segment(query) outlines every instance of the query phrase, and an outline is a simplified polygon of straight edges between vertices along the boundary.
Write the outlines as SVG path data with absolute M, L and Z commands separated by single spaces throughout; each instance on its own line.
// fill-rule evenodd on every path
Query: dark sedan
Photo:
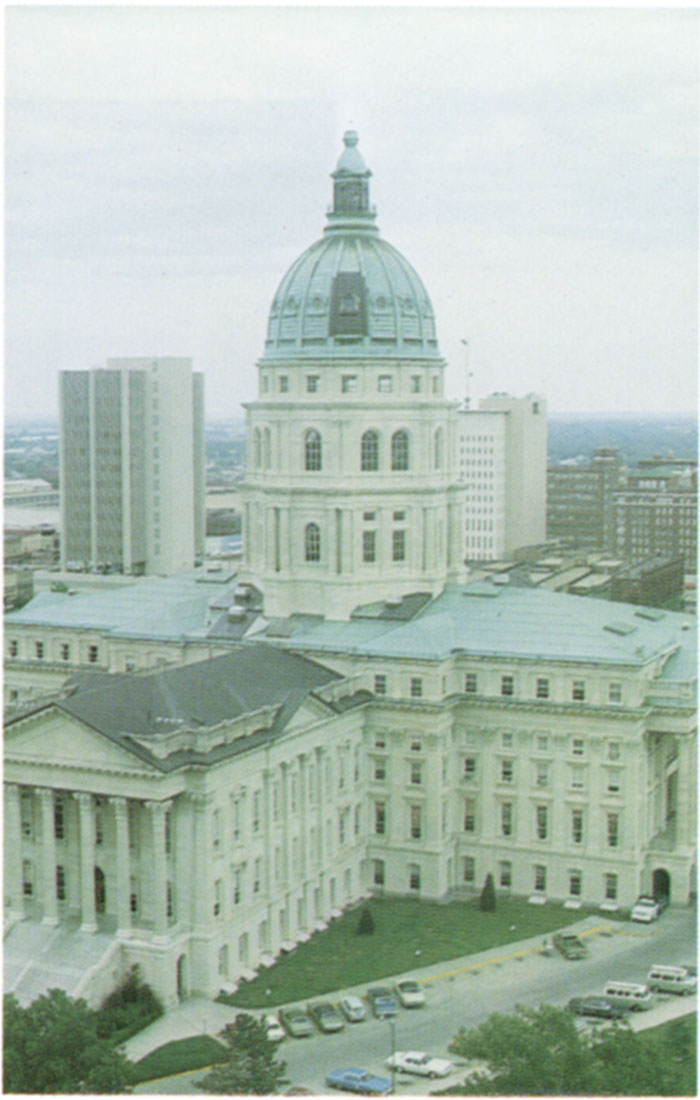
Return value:
M 629 1011 L 628 1006 L 613 1003 L 604 997 L 590 996 L 588 997 L 574 997 L 567 1004 L 568 1009 L 578 1015 L 591 1016 L 609 1019 L 620 1019 L 627 1018 Z

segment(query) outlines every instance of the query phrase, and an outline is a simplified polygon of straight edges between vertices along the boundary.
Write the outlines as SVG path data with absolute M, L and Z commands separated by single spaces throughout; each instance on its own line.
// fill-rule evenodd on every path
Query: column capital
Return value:
M 75 796 L 79 804 L 80 808 L 85 811 L 93 808 L 93 795 L 89 792 L 82 792 L 75 792 Z
M 149 800 L 144 803 L 147 809 L 153 814 L 160 814 L 164 815 L 172 806 L 174 800 L 171 799 L 163 801 L 159 801 Z
M 14 797 L 18 796 L 21 788 L 21 785 L 17 783 L 4 781 L 4 789 L 7 795 Z
M 128 801 L 125 796 L 108 796 L 108 804 L 114 809 L 116 814 L 126 814 Z
M 53 803 L 54 796 L 55 792 L 53 788 L 39 787 L 36 789 L 42 804 Z

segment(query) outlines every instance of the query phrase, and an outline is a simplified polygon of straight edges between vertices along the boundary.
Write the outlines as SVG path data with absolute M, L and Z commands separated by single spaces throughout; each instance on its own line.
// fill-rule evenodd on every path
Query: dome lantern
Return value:
M 366 166 L 362 157 L 357 148 L 359 137 L 355 130 L 347 130 L 343 137 L 345 148 L 332 175 L 334 181 L 333 202 L 333 214 L 342 216 L 367 215 L 374 216 L 369 207 L 369 179 L 372 173 Z

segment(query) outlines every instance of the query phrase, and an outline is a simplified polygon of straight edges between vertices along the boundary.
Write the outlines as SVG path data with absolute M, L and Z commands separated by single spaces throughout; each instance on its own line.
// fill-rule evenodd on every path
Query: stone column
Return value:
M 56 890 L 56 851 L 54 817 L 54 794 L 53 789 L 42 788 L 38 791 L 41 804 L 42 824 L 42 840 L 41 855 L 43 886 L 43 923 L 51 925 L 58 925 L 58 910 Z
M 298 769 L 299 783 L 298 793 L 301 816 L 300 853 L 299 874 L 301 879 L 304 883 L 309 875 L 309 841 L 308 818 L 308 801 L 309 797 L 307 759 L 306 754 L 299 754 L 298 759 L 299 765 Z
M 24 915 L 24 905 L 22 863 L 22 847 L 20 789 L 17 784 L 7 783 L 4 787 L 5 844 L 4 848 L 5 886 L 10 903 L 9 917 L 21 920 Z
M 163 938 L 167 935 L 168 926 L 167 905 L 167 870 L 165 844 L 165 814 L 170 804 L 150 801 L 145 804 L 151 814 L 152 834 L 152 910 L 155 936 Z
M 80 844 L 81 908 L 81 930 L 85 932 L 97 932 L 97 927 L 95 903 L 95 847 L 93 799 L 91 794 L 84 792 L 78 792 L 77 797 L 79 808 Z
M 113 809 L 116 829 L 116 876 L 117 898 L 117 934 L 121 939 L 129 936 L 131 928 L 131 913 L 130 902 L 131 888 L 128 825 L 128 809 L 126 797 L 110 797 L 109 802 Z

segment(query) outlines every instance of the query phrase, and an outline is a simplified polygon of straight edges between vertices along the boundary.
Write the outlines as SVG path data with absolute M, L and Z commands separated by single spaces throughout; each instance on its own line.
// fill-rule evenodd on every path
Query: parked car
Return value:
M 652 896 L 642 895 L 636 901 L 631 911 L 631 919 L 636 921 L 648 923 L 657 919 L 668 904 L 668 899 L 663 897 L 659 898 Z
M 290 1036 L 297 1038 L 309 1036 L 313 1034 L 313 1026 L 307 1014 L 298 1008 L 290 1007 L 279 1010 L 279 1019 Z
M 426 1001 L 425 994 L 416 981 L 407 979 L 398 982 L 395 987 L 398 998 L 402 1005 L 407 1008 L 419 1007 L 425 1005 Z
M 651 1008 L 655 1002 L 652 992 L 646 984 L 612 980 L 607 983 L 604 992 L 605 997 L 612 1000 L 616 1003 L 628 1006 L 631 1009 L 637 1011 Z
M 326 1083 L 329 1087 L 369 1095 L 388 1095 L 392 1089 L 392 1083 L 390 1079 L 374 1075 L 365 1070 L 358 1068 L 348 1068 L 346 1069 L 336 1069 L 327 1075 Z
M 387 1066 L 401 1072 L 410 1073 L 430 1078 L 443 1077 L 447 1076 L 453 1069 L 452 1063 L 445 1059 L 431 1056 L 424 1052 L 411 1051 L 407 1052 L 397 1051 L 386 1062 Z
M 340 1000 L 340 1008 L 346 1018 L 349 1022 L 360 1022 L 366 1018 L 366 1009 L 364 1004 L 359 997 L 353 995 L 349 995 Z
M 576 935 L 572 933 L 562 932 L 560 933 L 555 933 L 552 938 L 553 946 L 562 954 L 565 959 L 572 960 L 577 960 L 587 957 L 589 953 L 587 945 Z
M 379 1018 L 384 1018 L 396 1015 L 398 1011 L 398 1005 L 390 989 L 386 987 L 373 987 L 368 990 L 367 997 L 375 1016 Z
M 338 1010 L 330 1002 L 324 1001 L 309 1005 L 307 1009 L 308 1013 L 322 1032 L 330 1033 L 341 1030 L 345 1027 L 343 1018 Z
M 685 967 L 671 966 L 660 964 L 653 964 L 647 978 L 647 982 L 651 990 L 657 992 L 667 992 L 682 995 L 689 995 L 697 992 L 697 975 Z
M 268 1039 L 274 1042 L 280 1041 L 284 1039 L 286 1034 L 278 1018 L 274 1015 L 264 1015 L 263 1021 Z
M 592 1016 L 610 1019 L 621 1019 L 627 1017 L 629 1010 L 628 1006 L 612 1002 L 601 996 L 588 996 L 586 997 L 574 997 L 567 1004 L 568 1009 L 578 1015 Z

